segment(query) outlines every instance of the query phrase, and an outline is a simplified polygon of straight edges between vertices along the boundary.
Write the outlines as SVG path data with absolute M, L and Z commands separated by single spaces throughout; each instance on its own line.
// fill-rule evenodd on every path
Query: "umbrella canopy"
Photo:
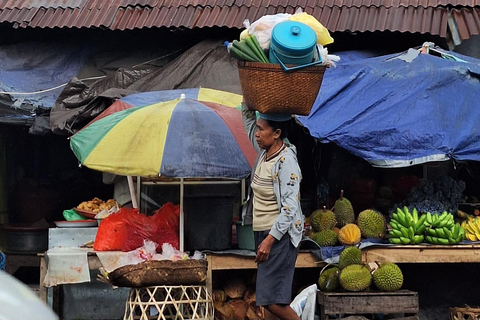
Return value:
M 191 99 L 187 96 L 197 95 L 197 99 L 216 100 L 215 95 L 205 98 L 194 91 L 176 90 L 177 98 L 180 91 L 188 97 L 155 103 L 155 96 L 159 97 L 161 93 L 147 93 L 128 96 L 114 103 L 123 107 L 127 105 L 132 107 L 106 115 L 93 122 L 71 137 L 70 145 L 74 153 L 82 164 L 92 169 L 120 175 L 150 177 L 163 176 L 177 178 L 227 178 L 242 179 L 248 175 L 257 155 L 244 130 L 240 112 L 235 108 L 236 102 L 227 106 L 212 102 Z
M 128 95 L 116 101 L 91 121 L 88 125 L 104 117 L 116 112 L 130 108 L 144 106 L 160 102 L 172 100 L 178 98 L 183 94 L 187 98 L 203 101 L 213 102 L 231 107 L 235 107 L 241 104 L 242 99 L 241 95 L 229 92 L 207 88 L 189 88 L 187 89 L 180 89 L 144 92 Z
M 397 54 L 353 61 L 338 64 L 336 68 L 330 68 L 325 74 L 320 92 L 308 117 L 298 116 L 299 121 L 309 130 L 311 135 L 323 142 L 333 142 L 345 149 L 379 167 L 403 167 L 433 161 L 441 161 L 451 159 L 480 161 L 480 110 L 477 106 L 480 99 L 480 60 L 438 50 L 438 57 L 431 54 L 419 54 L 418 50 L 410 49 L 407 53 Z

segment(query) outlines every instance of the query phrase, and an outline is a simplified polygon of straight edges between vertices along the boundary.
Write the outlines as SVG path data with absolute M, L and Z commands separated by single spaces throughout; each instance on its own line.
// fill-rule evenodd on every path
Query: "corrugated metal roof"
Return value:
M 0 0 L 0 8 L 11 9 L 15 8 L 20 9 L 25 8 L 29 9 L 36 8 L 79 8 L 83 7 L 87 0 Z
M 446 37 L 449 16 L 457 28 L 456 32 L 463 40 L 480 33 L 480 0 L 326 0 L 136 0 L 0 0 L 0 23 L 10 23 L 16 28 L 103 28 L 113 30 L 129 30 L 139 28 L 164 27 L 173 28 L 188 28 L 217 27 L 243 28 L 243 20 L 248 19 L 252 22 L 264 15 L 280 13 L 294 13 L 297 8 L 301 8 L 318 19 L 330 32 L 341 31 L 363 32 L 368 31 L 390 31 L 427 33 Z

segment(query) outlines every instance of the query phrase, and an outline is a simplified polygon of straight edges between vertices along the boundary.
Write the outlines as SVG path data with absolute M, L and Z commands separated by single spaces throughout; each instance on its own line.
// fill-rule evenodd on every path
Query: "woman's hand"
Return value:
M 255 260 L 256 263 L 260 263 L 264 262 L 268 259 L 272 245 L 277 240 L 270 234 L 262 241 L 257 249 L 257 252 Z

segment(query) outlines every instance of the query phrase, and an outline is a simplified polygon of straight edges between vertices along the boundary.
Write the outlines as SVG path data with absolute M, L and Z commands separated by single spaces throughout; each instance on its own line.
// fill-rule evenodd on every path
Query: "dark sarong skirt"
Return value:
M 297 248 L 294 247 L 290 240 L 290 236 L 285 234 L 280 241 L 276 241 L 273 245 L 270 252 L 268 260 L 257 265 L 256 292 L 256 306 L 264 306 L 274 304 L 290 304 L 291 300 L 292 287 L 295 268 L 295 264 L 298 252 Z M 270 231 L 254 231 L 255 243 L 256 249 Z

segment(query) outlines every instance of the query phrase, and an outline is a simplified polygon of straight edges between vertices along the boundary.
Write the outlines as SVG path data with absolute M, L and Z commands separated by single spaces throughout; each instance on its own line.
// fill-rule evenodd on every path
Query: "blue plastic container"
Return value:
M 312 28 L 305 24 L 297 21 L 285 21 L 277 24 L 272 31 L 271 42 L 269 52 L 269 59 L 271 63 L 279 63 L 297 65 L 306 65 L 312 63 L 314 60 L 314 54 L 316 51 L 316 47 L 317 37 L 315 32 Z

